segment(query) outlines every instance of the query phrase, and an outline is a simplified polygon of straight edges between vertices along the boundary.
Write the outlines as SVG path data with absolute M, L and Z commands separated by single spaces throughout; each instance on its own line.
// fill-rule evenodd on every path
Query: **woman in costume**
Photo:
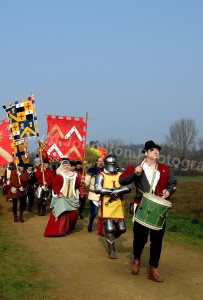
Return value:
M 52 185 L 53 191 L 53 195 L 50 207 L 52 210 L 49 220 L 44 233 L 44 237 L 55 236 L 59 236 L 66 235 L 72 232 L 75 228 L 76 223 L 78 218 L 79 200 L 79 193 L 77 189 L 80 187 L 80 181 L 78 177 L 76 172 L 72 172 L 70 169 L 70 161 L 67 159 L 61 162 L 60 167 L 56 170 L 57 175 L 54 178 Z

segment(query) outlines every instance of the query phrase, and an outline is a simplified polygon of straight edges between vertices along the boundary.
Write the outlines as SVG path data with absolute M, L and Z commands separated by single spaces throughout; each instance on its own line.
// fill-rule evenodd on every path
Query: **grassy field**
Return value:
M 18 241 L 18 236 L 9 227 L 8 222 L 5 217 L 1 217 L 0 244 L 0 255 L 1 259 L 0 274 L 0 299 L 9 300 L 22 299 L 20 300 L 35 299 L 42 299 L 41 294 L 46 295 L 43 299 L 49 299 L 51 294 L 49 290 L 54 288 L 54 284 L 49 280 L 47 278 L 47 274 L 44 274 L 42 267 L 30 250 L 28 249 Z

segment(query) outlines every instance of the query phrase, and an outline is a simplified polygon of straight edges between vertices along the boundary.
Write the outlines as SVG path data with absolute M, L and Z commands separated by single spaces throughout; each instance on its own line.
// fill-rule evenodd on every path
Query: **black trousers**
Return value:
M 20 197 L 19 196 L 20 206 L 20 212 L 23 212 L 26 208 L 26 204 L 27 194 L 26 196 Z M 14 198 L 13 200 L 12 198 L 13 204 L 13 213 L 15 213 L 16 215 L 17 211 L 18 198 Z
M 82 214 L 85 207 L 86 201 L 86 195 L 84 195 L 84 197 L 79 196 L 80 207 L 79 208 L 79 214 Z
M 28 203 L 28 207 L 30 208 L 34 207 L 33 206 L 35 195 L 35 193 L 34 188 L 30 187 L 27 188 Z
M 142 250 L 143 252 L 144 247 L 148 240 L 148 236 L 150 233 L 150 257 L 149 264 L 155 268 L 158 268 L 160 256 L 161 255 L 162 243 L 163 238 L 165 230 L 165 223 L 162 230 L 156 230 L 150 229 L 136 222 L 134 222 L 134 226 L 133 230 L 134 234 L 133 248 L 134 258 L 141 258 Z

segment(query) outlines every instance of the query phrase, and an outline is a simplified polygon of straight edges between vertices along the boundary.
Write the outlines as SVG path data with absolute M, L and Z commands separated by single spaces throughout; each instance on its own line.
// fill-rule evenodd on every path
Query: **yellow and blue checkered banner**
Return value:
M 12 154 L 15 159 L 16 163 L 27 163 L 29 162 L 28 153 L 28 146 L 27 139 L 20 139 L 22 140 L 13 141 L 11 145 L 12 149 Z
M 25 138 L 29 138 L 35 136 L 39 136 L 38 129 L 38 124 L 36 114 L 36 110 L 34 98 L 33 100 L 32 97 L 28 97 L 28 99 L 23 99 L 20 101 L 16 101 L 14 104 L 12 103 L 7 106 L 4 105 L 3 107 L 6 111 L 9 123 L 10 123 L 10 129 L 12 134 L 12 138 L 14 141 L 19 140 Z

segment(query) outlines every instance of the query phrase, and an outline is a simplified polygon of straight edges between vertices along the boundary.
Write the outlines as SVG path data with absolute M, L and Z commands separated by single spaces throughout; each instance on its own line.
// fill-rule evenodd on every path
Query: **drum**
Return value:
M 168 211 L 171 206 L 172 208 L 172 203 L 155 195 L 148 193 L 144 193 L 139 207 L 138 208 L 133 219 L 137 222 L 148 228 L 156 230 L 161 230 L 163 227 L 165 220 L 168 216 Z

